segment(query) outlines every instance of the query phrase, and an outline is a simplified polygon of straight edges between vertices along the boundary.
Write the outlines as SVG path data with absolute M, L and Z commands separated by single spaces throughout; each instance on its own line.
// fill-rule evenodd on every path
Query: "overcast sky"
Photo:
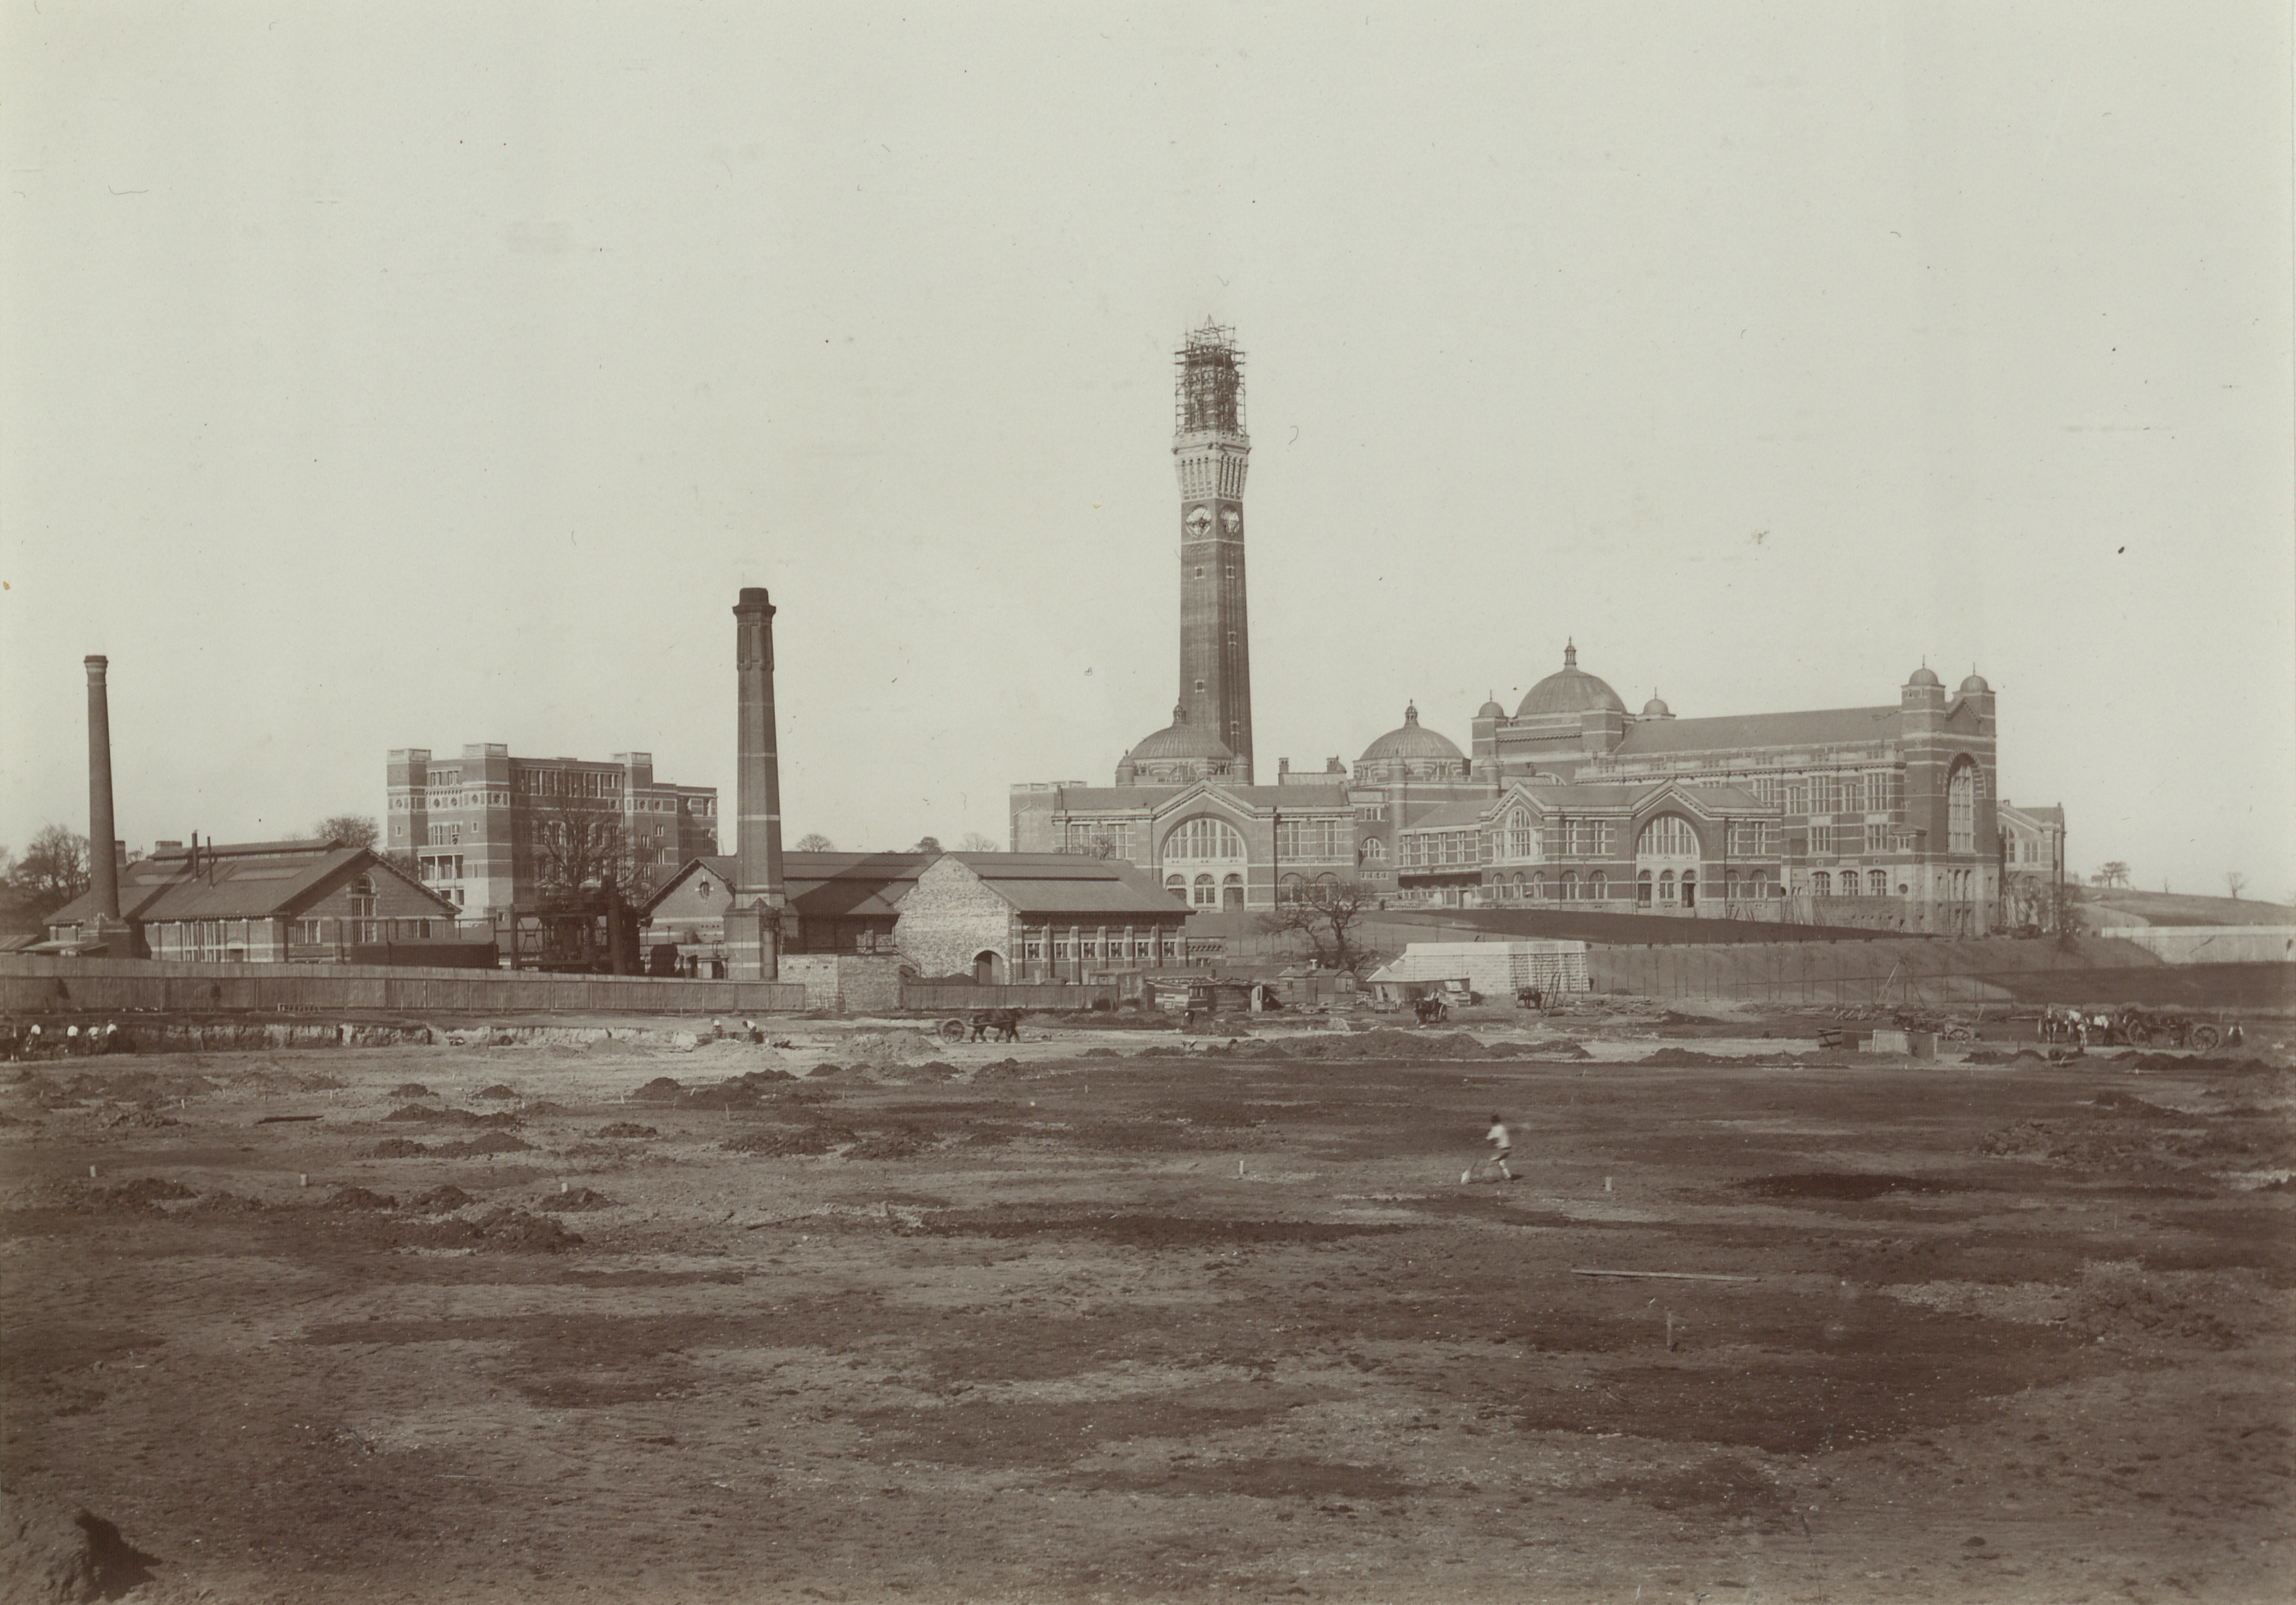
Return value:
M 2074 867 L 2126 859 L 2141 886 L 2296 896 L 2296 502 L 2292 502 L 2290 36 L 2284 4 L 1627 4 L 961 6 L 414 4 L 128 5 L 11 0 L 5 13 L 4 378 L 0 378 L 0 845 L 86 816 L 84 654 L 108 653 L 121 837 L 271 839 L 340 811 L 381 814 L 387 749 L 500 741 L 522 756 L 652 751 L 660 777 L 732 792 L 734 600 L 743 585 L 773 592 L 787 829 L 873 848 L 1004 828 L 1011 782 L 1108 779 L 1126 747 L 1168 722 L 1179 687 L 1170 350 L 1208 315 L 1249 352 L 1250 618 L 1259 770 L 1355 757 L 1415 700 L 1423 723 L 1461 741 L 1487 693 L 1511 705 L 1577 641 L 1580 666 L 1683 717 L 1890 703 L 1918 664 L 1997 688 L 2003 793 L 2069 809 Z

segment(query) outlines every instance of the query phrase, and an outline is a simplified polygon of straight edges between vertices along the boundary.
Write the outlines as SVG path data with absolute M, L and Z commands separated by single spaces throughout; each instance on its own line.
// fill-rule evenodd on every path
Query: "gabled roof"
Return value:
M 1890 706 L 1644 721 L 1631 724 L 1611 757 L 1625 758 L 1651 755 L 1856 743 L 1898 739 L 1901 708 Z
M 1095 921 L 1147 915 L 1183 920 L 1189 911 L 1150 877 L 1125 861 L 1070 855 L 1006 854 L 950 854 L 979 877 L 988 888 L 1021 914 L 1050 918 L 1065 916 Z
M 800 914 L 811 917 L 896 917 L 899 900 L 939 856 L 955 859 L 1023 913 L 1182 913 L 1155 882 L 1125 862 L 1070 854 L 958 853 L 955 854 L 791 852 L 783 854 L 784 891 Z M 739 860 L 728 855 L 692 858 L 640 907 L 648 914 L 699 867 L 731 886 L 734 884 Z
M 458 913 L 453 903 L 368 848 L 342 848 L 324 841 L 288 841 L 201 847 L 195 858 L 188 852 L 157 855 L 121 866 L 118 880 L 122 918 L 144 923 L 198 920 L 264 919 L 292 916 L 353 873 L 384 873 L 395 877 L 437 904 L 441 915 L 451 919 Z M 81 924 L 94 918 L 94 895 L 90 891 L 47 917 L 49 926 Z

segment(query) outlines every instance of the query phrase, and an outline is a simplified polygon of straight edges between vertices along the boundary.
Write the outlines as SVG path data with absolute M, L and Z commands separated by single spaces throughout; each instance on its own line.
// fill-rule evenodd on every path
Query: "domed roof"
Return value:
M 1515 712 L 1518 719 L 1539 715 L 1576 714 L 1593 709 L 1605 709 L 1625 713 L 1623 701 L 1605 681 L 1577 668 L 1575 643 L 1567 643 L 1563 668 L 1537 683 L 1526 694 Z
M 1368 763 L 1388 760 L 1425 761 L 1430 760 L 1464 761 L 1464 753 L 1446 737 L 1419 725 L 1417 711 L 1414 705 L 1406 707 L 1404 725 L 1377 739 L 1365 750 L 1359 762 Z
M 1960 685 L 1959 693 L 1963 695 L 1983 694 L 1989 692 L 1989 685 L 1981 676 L 1972 672 Z
M 1495 700 L 1488 700 L 1478 708 L 1475 717 L 1479 719 L 1501 719 L 1506 717 L 1505 708 Z
M 1185 705 L 1175 705 L 1172 725 L 1148 735 L 1126 755 L 1126 761 L 1134 764 L 1203 759 L 1233 761 L 1234 752 L 1209 729 L 1190 726 Z
M 1941 679 L 1923 665 L 1915 670 L 1908 678 L 1906 684 L 1910 686 L 1936 687 L 1941 686 Z
M 1661 699 L 1654 695 L 1646 703 L 1642 710 L 1642 716 L 1645 717 L 1672 717 L 1669 705 Z

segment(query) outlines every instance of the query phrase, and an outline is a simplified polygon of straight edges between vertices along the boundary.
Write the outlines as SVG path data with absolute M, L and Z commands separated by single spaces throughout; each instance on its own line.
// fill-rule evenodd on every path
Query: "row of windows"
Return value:
M 1280 819 L 1277 823 L 1275 845 L 1280 859 L 1348 861 L 1354 857 L 1354 835 L 1352 821 L 1327 815 Z
M 1192 880 L 1178 873 L 1168 875 L 1165 881 L 1166 889 L 1197 907 L 1242 907 L 1244 900 L 1243 879 L 1241 874 L 1230 872 L 1217 881 L 1210 873 L 1197 873 Z
M 1837 876 L 1824 871 L 1813 872 L 1810 889 L 1818 897 L 1838 896 L 1847 897 L 1861 896 L 1882 897 L 1889 895 L 1889 878 L 1885 870 L 1871 869 L 1864 872 L 1862 888 L 1859 872 L 1853 870 L 1841 871 Z M 1909 889 L 1900 886 L 1900 893 Z
M 1152 962 L 1160 959 L 1177 961 L 1183 956 L 1184 939 L 1175 932 L 1160 935 L 1108 936 L 1054 934 L 1048 941 L 1054 961 L 1113 962 Z M 1047 938 L 1033 932 L 1026 937 L 1021 946 L 1025 961 L 1042 962 L 1046 956 Z

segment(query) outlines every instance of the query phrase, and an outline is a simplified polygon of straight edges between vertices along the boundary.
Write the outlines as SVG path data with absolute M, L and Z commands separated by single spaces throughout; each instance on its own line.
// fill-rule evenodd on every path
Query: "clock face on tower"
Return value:
M 1242 520 L 1240 510 L 1232 507 L 1223 510 L 1220 516 L 1223 528 L 1226 533 L 1232 536 L 1237 533 L 1240 529 Z
M 1209 531 L 1212 522 L 1212 515 L 1209 508 L 1199 504 L 1190 509 L 1184 520 L 1187 530 L 1193 536 L 1201 536 Z

